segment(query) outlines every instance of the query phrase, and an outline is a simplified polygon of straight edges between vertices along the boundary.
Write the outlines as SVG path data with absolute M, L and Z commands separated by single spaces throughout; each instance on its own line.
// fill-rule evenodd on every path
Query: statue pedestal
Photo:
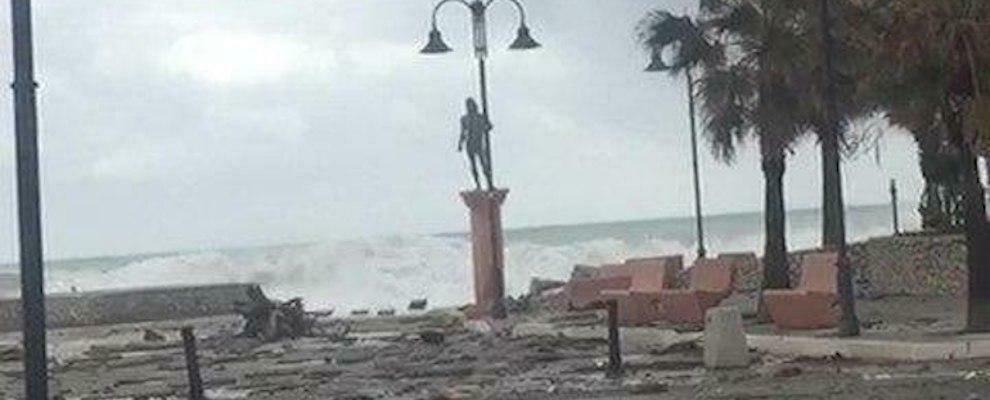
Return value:
M 503 300 L 505 295 L 503 271 L 504 246 L 501 219 L 501 207 L 509 191 L 504 189 L 491 191 L 469 191 L 461 192 L 461 197 L 470 210 L 472 253 L 474 272 L 475 314 L 472 318 L 488 317 L 500 319 L 506 316 Z

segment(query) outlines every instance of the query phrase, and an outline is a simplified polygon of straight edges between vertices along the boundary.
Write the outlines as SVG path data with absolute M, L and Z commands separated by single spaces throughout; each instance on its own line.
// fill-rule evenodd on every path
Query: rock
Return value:
M 548 290 L 563 287 L 566 283 L 562 281 L 554 280 L 550 280 L 537 278 L 533 278 L 530 283 L 528 295 L 533 296 L 539 296 L 544 292 Z
M 729 307 L 719 307 L 710 309 L 706 312 L 704 338 L 704 363 L 709 368 L 735 368 L 748 366 L 749 362 L 748 348 L 745 335 L 743 330 L 741 313 L 737 308 Z
M 596 267 L 584 265 L 575 265 L 572 270 L 571 275 L 571 279 L 592 278 L 598 275 L 598 268 Z
M 367 309 L 358 309 L 356 310 L 352 310 L 351 313 L 352 316 L 365 316 L 370 314 L 370 311 Z
M 428 330 L 420 333 L 419 335 L 422 341 L 429 344 L 438 345 L 443 344 L 445 340 L 445 335 L 441 332 L 433 330 Z
M 482 335 L 490 335 L 494 334 L 494 330 L 492 326 L 488 321 L 484 320 L 469 320 L 465 322 L 464 327 L 470 332 Z
M 374 358 L 376 354 L 376 349 L 372 347 L 345 347 L 336 351 L 333 356 L 333 361 L 337 364 L 351 364 L 358 363 L 370 360 Z
M 12 346 L 10 347 L 0 348 L 0 362 L 8 362 L 23 361 L 23 349 L 19 346 Z
M 784 366 L 774 371 L 773 375 L 774 377 L 787 378 L 797 376 L 803 373 L 802 369 L 796 366 Z
M 483 389 L 477 385 L 462 385 L 444 389 L 435 398 L 439 400 L 447 400 L 476 399 L 482 397 Z
M 546 290 L 532 300 L 531 301 L 537 309 L 560 313 L 568 311 L 570 307 L 569 299 L 564 287 L 560 287 Z
M 143 340 L 147 342 L 162 342 L 166 340 L 165 336 L 151 329 L 144 329 Z
M 428 303 L 428 299 L 424 298 L 422 299 L 415 299 L 410 302 L 408 306 L 408 310 L 425 310 L 427 307 Z
M 379 310 L 377 313 L 378 316 L 394 316 L 396 313 L 395 309 L 390 308 L 388 309 Z

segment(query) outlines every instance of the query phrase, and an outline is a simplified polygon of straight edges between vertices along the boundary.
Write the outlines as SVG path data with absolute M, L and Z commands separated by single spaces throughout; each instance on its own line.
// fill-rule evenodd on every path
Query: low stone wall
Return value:
M 865 241 L 849 244 L 849 256 L 855 272 L 854 285 L 857 297 L 868 298 L 903 295 L 938 296 L 964 295 L 967 283 L 966 248 L 964 238 L 958 235 L 928 235 L 915 234 L 909 235 L 873 238 Z M 793 286 L 799 282 L 801 260 L 804 255 L 819 250 L 803 250 L 792 253 L 790 257 L 790 273 Z
M 930 236 L 920 235 L 875 238 L 850 246 L 850 258 L 857 271 L 857 287 L 861 295 L 869 297 L 899 295 L 933 295 L 940 296 L 965 294 L 967 285 L 966 247 L 964 237 L 957 235 Z
M 247 292 L 255 284 L 228 284 L 203 286 L 150 288 L 50 295 L 46 299 L 47 322 L 49 328 L 58 328 L 178 319 L 232 314 L 234 301 L 248 301 Z M 21 329 L 21 303 L 19 299 L 0 299 L 0 332 L 7 332 Z

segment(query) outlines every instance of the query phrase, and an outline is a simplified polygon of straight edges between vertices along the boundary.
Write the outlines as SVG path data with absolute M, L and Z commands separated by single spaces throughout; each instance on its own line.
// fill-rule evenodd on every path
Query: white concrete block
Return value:
M 743 330 L 741 312 L 735 307 L 716 307 L 708 310 L 706 314 L 704 338 L 704 363 L 709 368 L 735 368 L 748 366 L 749 360 L 747 341 Z

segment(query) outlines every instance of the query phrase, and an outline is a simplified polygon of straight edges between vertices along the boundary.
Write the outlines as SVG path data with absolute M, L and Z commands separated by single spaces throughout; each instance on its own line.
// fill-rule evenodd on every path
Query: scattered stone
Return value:
M 12 346 L 10 347 L 0 348 L 0 362 L 14 362 L 23 360 L 23 349 L 19 346 Z
M 336 351 L 333 356 L 333 361 L 337 364 L 353 364 L 368 361 L 376 357 L 376 349 L 372 347 L 345 347 Z
M 748 366 L 749 361 L 748 347 L 742 325 L 742 319 L 740 311 L 736 308 L 730 307 L 719 307 L 710 309 L 706 313 L 704 339 L 704 363 L 709 368 L 736 368 Z
M 408 306 L 408 310 L 414 311 L 425 310 L 428 304 L 428 299 L 424 298 L 422 299 L 415 299 L 410 302 Z
M 459 400 L 474 399 L 482 397 L 482 388 L 477 385 L 463 385 L 443 389 L 436 398 L 438 400 Z
M 775 371 L 773 374 L 774 377 L 784 378 L 788 378 L 797 376 L 803 373 L 803 371 L 800 367 L 794 366 L 783 366 Z
M 466 329 L 470 332 L 482 335 L 490 335 L 494 334 L 494 330 L 491 324 L 485 320 L 478 319 L 474 320 L 470 320 L 466 321 L 464 325 Z
M 162 342 L 166 340 L 165 336 L 151 329 L 144 329 L 143 340 L 147 342 Z
M 657 382 L 635 382 L 627 386 L 627 390 L 632 394 L 641 395 L 663 393 L 669 391 L 669 386 L 667 383 Z
M 566 282 L 555 280 L 542 279 L 538 278 L 533 278 L 530 283 L 529 290 L 529 296 L 539 296 L 544 292 L 548 290 L 559 288 L 565 286 Z
M 592 278 L 598 275 L 598 268 L 593 266 L 583 265 L 575 265 L 572 270 L 571 275 L 571 279 L 575 279 Z
M 395 309 L 390 308 L 388 309 L 379 310 L 377 313 L 378 316 L 394 316 L 396 313 Z
M 442 332 L 434 330 L 428 330 L 420 333 L 419 335 L 422 341 L 429 344 L 435 345 L 439 345 L 445 343 L 445 336 Z

